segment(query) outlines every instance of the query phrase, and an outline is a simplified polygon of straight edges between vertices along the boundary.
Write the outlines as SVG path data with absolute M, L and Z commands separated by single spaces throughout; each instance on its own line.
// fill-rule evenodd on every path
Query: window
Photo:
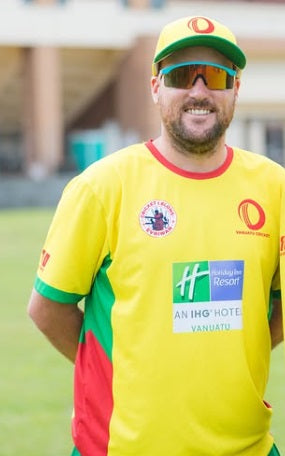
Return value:
M 252 117 L 240 118 L 235 117 L 227 132 L 227 144 L 251 151 L 260 154 L 265 155 L 285 167 L 285 119 L 272 117 L 271 119 L 265 118 L 258 118 L 255 113 Z
M 284 158 L 284 146 L 285 148 L 284 139 L 284 126 L 281 122 L 275 121 L 277 122 L 269 122 L 265 124 L 265 139 L 266 155 L 281 165 L 285 165 Z

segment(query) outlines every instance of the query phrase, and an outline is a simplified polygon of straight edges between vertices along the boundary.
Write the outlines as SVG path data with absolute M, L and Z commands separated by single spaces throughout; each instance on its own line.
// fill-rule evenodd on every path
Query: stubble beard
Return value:
M 221 137 L 224 135 L 232 120 L 234 111 L 234 102 L 228 113 L 221 113 L 216 111 L 216 121 L 213 126 L 199 133 L 188 127 L 182 122 L 181 117 L 177 118 L 174 120 L 162 119 L 171 141 L 173 147 L 178 151 L 184 154 L 204 155 L 213 153 Z

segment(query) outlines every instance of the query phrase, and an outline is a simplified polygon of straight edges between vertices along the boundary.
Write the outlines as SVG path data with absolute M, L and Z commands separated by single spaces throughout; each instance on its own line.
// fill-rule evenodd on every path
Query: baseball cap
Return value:
M 187 47 L 196 46 L 201 46 L 210 47 L 215 49 L 225 56 L 235 65 L 240 69 L 244 68 L 246 64 L 246 58 L 243 52 L 237 44 L 237 40 L 231 30 L 217 21 L 204 16 L 190 16 L 179 19 L 168 24 L 161 31 L 156 48 L 152 67 L 153 75 L 157 75 L 158 71 L 157 64 L 159 62 L 174 52 Z

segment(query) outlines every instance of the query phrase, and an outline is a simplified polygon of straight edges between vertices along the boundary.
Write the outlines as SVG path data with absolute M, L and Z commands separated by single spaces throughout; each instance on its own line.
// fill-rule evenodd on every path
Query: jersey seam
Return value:
M 103 216 L 106 228 L 106 233 L 108 233 L 107 225 L 108 227 L 107 220 L 106 211 L 104 205 L 99 196 L 94 190 L 84 175 L 83 173 L 81 176 L 82 182 L 88 189 L 93 198 L 96 199 L 99 204 L 102 211 Z M 107 234 L 107 247 L 109 248 L 106 250 L 110 253 L 111 251 L 110 246 L 109 237 Z

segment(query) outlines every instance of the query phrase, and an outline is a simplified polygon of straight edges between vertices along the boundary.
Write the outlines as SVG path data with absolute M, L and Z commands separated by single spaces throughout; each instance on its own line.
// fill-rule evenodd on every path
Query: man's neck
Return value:
M 227 150 L 225 146 L 224 138 L 223 137 L 214 149 L 208 152 L 200 153 L 186 151 L 180 151 L 174 147 L 170 142 L 166 140 L 161 136 L 153 141 L 154 145 L 163 156 L 171 163 L 177 167 L 186 171 L 197 173 L 206 173 L 211 172 L 219 168 L 225 162 L 227 155 Z

